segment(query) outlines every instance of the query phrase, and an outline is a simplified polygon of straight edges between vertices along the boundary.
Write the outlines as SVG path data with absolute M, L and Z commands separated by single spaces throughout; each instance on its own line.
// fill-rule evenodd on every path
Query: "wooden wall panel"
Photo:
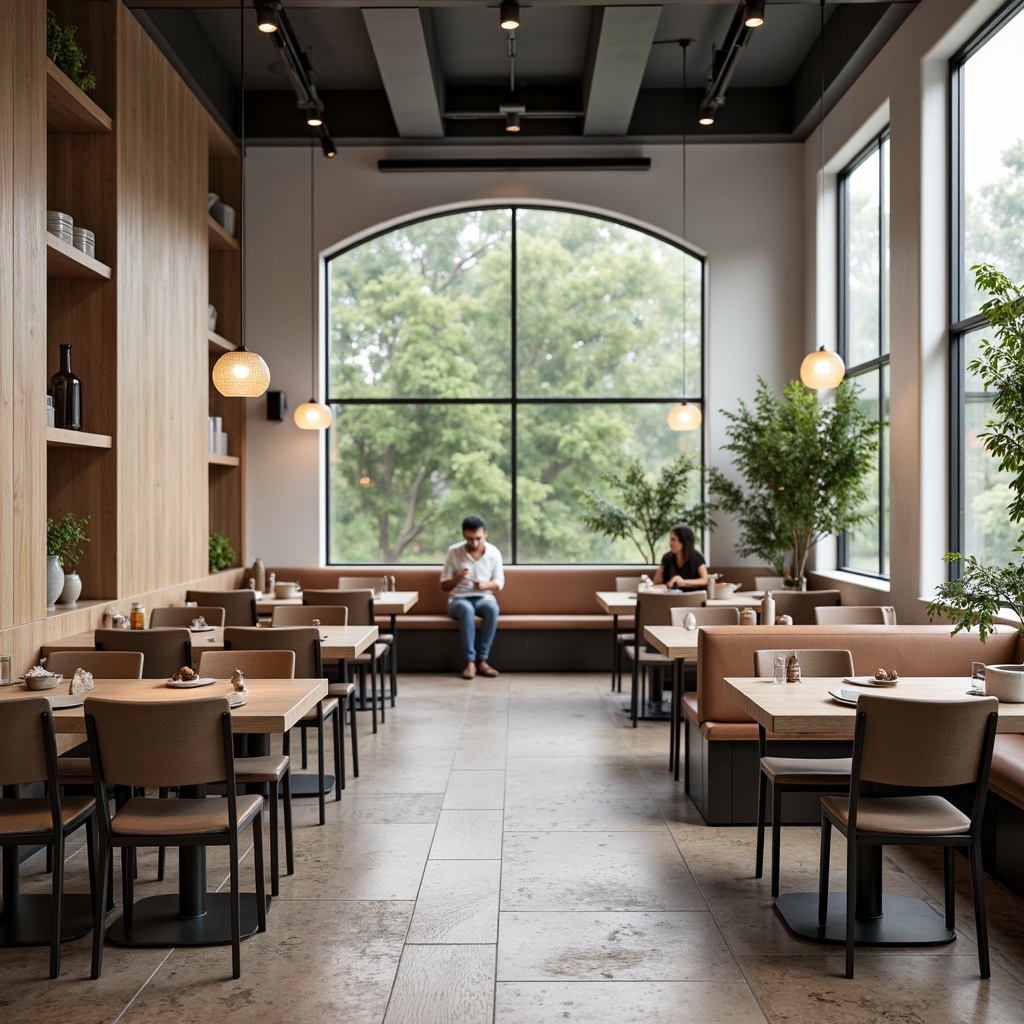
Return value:
M 141 592 L 197 577 L 206 571 L 208 504 L 207 461 L 207 352 L 206 329 L 207 255 L 207 173 L 206 118 L 202 108 L 130 14 L 122 8 L 118 23 L 118 338 L 118 409 L 115 448 L 118 464 L 119 594 Z

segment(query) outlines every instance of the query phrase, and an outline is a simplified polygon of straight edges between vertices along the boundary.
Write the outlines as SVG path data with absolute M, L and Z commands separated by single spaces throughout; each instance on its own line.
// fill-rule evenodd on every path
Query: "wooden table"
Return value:
M 699 628 L 687 629 L 682 626 L 645 626 L 644 639 L 665 656 L 673 660 L 672 685 L 672 699 L 670 733 L 669 767 L 674 773 L 675 782 L 679 780 L 681 725 L 682 718 L 683 666 L 686 661 L 696 662 L 697 656 Z
M 840 678 L 805 678 L 801 684 L 776 685 L 769 679 L 727 677 L 724 681 L 727 693 L 741 708 L 768 731 L 781 734 L 820 733 L 852 734 L 857 710 L 835 703 L 828 695 L 828 691 L 843 688 L 887 696 L 973 700 L 965 692 L 975 684 L 967 677 L 905 677 L 893 688 L 843 687 Z M 946 928 L 944 920 L 922 901 L 882 892 L 882 847 L 869 847 L 858 856 L 855 938 L 859 945 L 940 945 L 955 940 L 955 932 Z M 845 893 L 833 893 L 829 895 L 828 924 L 823 934 L 818 927 L 818 893 L 785 893 L 777 899 L 775 908 L 793 933 L 816 942 L 845 945 Z M 999 704 L 998 732 L 1024 733 L 1024 704 Z
M 206 847 L 187 846 L 179 848 L 179 893 L 148 897 L 135 902 L 133 929 L 130 939 L 125 936 L 121 920 L 110 927 L 108 937 L 114 944 L 147 947 L 219 945 L 231 942 L 230 893 L 206 893 Z M 231 710 L 232 732 L 285 734 L 327 694 L 327 679 L 249 679 L 245 705 Z M 18 848 L 9 846 L 3 853 L 3 925 L 10 927 L 16 913 L 23 929 L 37 918 L 43 931 L 40 941 L 23 944 L 49 944 L 49 895 L 19 895 Z M 233 693 L 229 680 L 191 689 L 170 688 L 161 680 L 96 679 L 92 695 L 142 702 L 191 699 Z M 65 895 L 63 936 L 69 938 L 87 932 L 93 915 L 89 896 Z M 54 710 L 54 732 L 81 740 L 85 735 L 84 707 Z M 247 938 L 257 931 L 256 893 L 241 893 L 241 935 Z M 38 695 L 18 685 L 0 688 L 0 714 L 3 701 Z M 41 695 L 67 694 L 67 685 Z

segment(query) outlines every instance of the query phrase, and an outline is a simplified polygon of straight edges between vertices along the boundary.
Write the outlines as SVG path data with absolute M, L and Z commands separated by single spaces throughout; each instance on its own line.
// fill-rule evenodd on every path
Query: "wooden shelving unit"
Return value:
M 112 131 L 112 118 L 48 59 L 46 59 L 47 99 L 47 128 L 51 131 L 66 133 L 108 133 Z
M 111 268 L 47 231 L 46 236 L 47 262 L 47 278 L 72 280 L 79 279 L 110 280 L 112 276 Z
M 238 346 L 233 342 L 225 338 L 213 331 L 208 331 L 208 341 L 209 353 L 219 356 L 224 353 L 236 350 Z
M 231 235 L 216 221 L 208 215 L 208 226 L 209 248 L 214 251 L 236 251 L 240 248 L 238 240 Z
M 208 462 L 211 467 L 239 467 L 241 464 L 241 460 L 238 456 L 222 455 L 212 453 L 208 453 Z
M 111 449 L 113 445 L 113 438 L 109 435 L 51 427 L 46 427 L 46 442 L 48 447 L 57 448 L 78 448 Z

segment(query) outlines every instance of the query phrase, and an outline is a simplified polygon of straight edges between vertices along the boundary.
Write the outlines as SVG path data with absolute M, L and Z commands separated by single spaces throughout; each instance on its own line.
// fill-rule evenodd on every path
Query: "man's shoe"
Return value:
M 462 677 L 465 679 L 472 679 L 476 676 L 477 672 L 476 666 L 473 662 L 469 662 L 462 672 Z
M 485 660 L 481 660 L 477 666 L 480 675 L 487 677 L 495 677 L 499 675 L 498 670 L 489 665 Z

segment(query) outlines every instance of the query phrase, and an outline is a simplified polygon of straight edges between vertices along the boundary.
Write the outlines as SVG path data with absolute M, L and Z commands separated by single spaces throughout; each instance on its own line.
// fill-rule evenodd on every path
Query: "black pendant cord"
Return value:
M 826 204 L 825 197 L 825 57 L 825 43 L 824 39 L 825 19 L 825 0 L 820 0 L 820 125 L 819 129 L 820 143 L 821 208 L 821 218 L 823 226 L 825 215 Z
M 239 241 L 240 257 L 240 336 L 239 350 L 246 350 L 246 305 L 245 301 L 246 279 L 246 166 L 245 131 L 245 53 L 244 34 L 245 0 L 240 0 L 239 10 L 240 74 L 241 99 L 240 104 L 240 195 L 241 201 Z
M 311 402 L 317 402 L 316 389 L 316 367 L 318 311 L 317 264 L 315 241 L 315 155 L 316 133 L 311 131 L 310 158 L 310 233 L 311 271 Z
M 682 136 L 682 235 L 684 244 L 687 240 L 687 145 L 686 122 L 687 115 L 685 98 L 687 81 L 687 53 L 690 39 L 682 39 L 680 43 L 683 55 L 683 82 L 682 95 L 683 113 Z M 687 349 L 686 326 L 687 315 L 686 294 L 686 266 L 684 261 L 683 268 L 682 350 L 683 363 L 682 402 L 686 403 L 688 379 L 687 374 Z

